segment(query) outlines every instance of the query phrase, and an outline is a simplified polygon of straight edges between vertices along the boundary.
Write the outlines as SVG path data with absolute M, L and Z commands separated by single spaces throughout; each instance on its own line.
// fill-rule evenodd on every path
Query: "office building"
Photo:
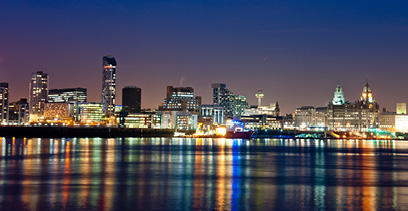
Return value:
M 77 118 L 76 116 L 76 120 L 82 122 L 80 123 L 95 124 L 102 124 L 106 123 L 106 120 L 104 110 L 104 105 L 100 103 L 81 103 L 83 104 L 79 104 L 79 114 Z
M 177 87 L 167 86 L 166 93 L 166 98 L 164 99 L 164 103 L 159 108 L 159 110 L 168 111 L 182 111 L 197 112 L 199 111 L 199 107 L 201 104 L 201 97 L 199 96 L 194 96 L 194 89 L 191 87 Z
M 137 113 L 141 112 L 141 89 L 137 87 L 131 86 L 127 86 L 122 89 L 122 102 L 123 110 L 129 113 Z
M 1 83 L 0 84 L 0 124 L 4 124 L 8 123 L 9 117 L 9 92 L 8 83 L 3 82 Z
M 44 104 L 44 115 L 43 115 L 45 119 L 54 120 L 67 120 L 72 119 L 71 113 L 70 110 L 71 109 L 73 105 L 68 103 L 60 102 L 55 103 L 53 102 L 48 102 Z
M 294 114 L 294 126 L 296 129 L 303 130 L 321 130 L 326 128 L 327 126 L 327 107 L 302 106 L 302 107 L 296 109 L 295 113 Z
M 201 105 L 200 108 L 200 118 L 211 119 L 209 120 L 213 123 L 211 124 L 216 124 L 221 125 L 219 124 L 224 124 L 224 111 L 223 107 L 219 106 L 211 105 Z
M 31 80 L 29 86 L 29 106 L 30 120 L 36 121 L 37 119 L 43 115 L 44 107 L 44 103 L 47 101 L 48 97 L 48 74 L 45 73 L 41 71 L 32 74 Z
M 53 103 L 72 103 L 70 104 L 79 103 L 83 103 L 87 102 L 87 89 L 85 88 L 68 88 L 64 89 L 50 89 L 48 93 L 48 102 Z
M 116 101 L 116 68 L 117 64 L 115 58 L 109 55 L 103 57 L 103 69 L 102 90 L 102 103 L 104 107 L 104 112 L 107 117 L 113 116 L 114 114 Z
M 279 130 L 283 128 L 283 119 L 284 118 L 275 116 L 267 115 L 254 115 L 250 116 L 241 116 L 240 119 L 244 126 L 244 129 L 249 130 Z
M 237 117 L 241 116 L 244 110 L 245 109 L 249 107 L 245 96 L 241 95 L 236 95 L 226 88 L 226 84 L 220 83 L 215 83 L 211 85 L 213 92 L 213 104 L 217 106 L 220 106 L 224 108 L 224 112 L 226 117 Z
M 15 125 L 22 125 L 28 123 L 29 119 L 29 109 L 28 102 L 26 98 L 22 98 L 18 101 L 10 103 L 9 108 L 9 123 Z
M 407 107 L 406 103 L 396 103 L 396 114 L 400 115 L 404 115 L 407 114 Z
M 343 104 L 333 104 L 336 100 L 334 99 L 328 106 L 328 129 L 336 131 L 366 131 L 370 129 L 378 128 L 378 124 L 379 106 L 374 99 L 372 90 L 368 83 L 366 83 L 363 88 L 360 100 L 354 103 L 346 102 Z

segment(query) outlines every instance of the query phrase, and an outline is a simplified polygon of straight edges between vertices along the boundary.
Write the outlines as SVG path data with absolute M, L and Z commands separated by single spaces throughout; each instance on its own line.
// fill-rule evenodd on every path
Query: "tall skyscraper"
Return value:
M 34 119 L 34 120 L 43 114 L 44 108 L 44 104 L 47 100 L 48 96 L 48 74 L 45 73 L 41 71 L 32 74 L 32 77 L 29 86 L 29 108 L 30 118 Z
M 137 113 L 141 111 L 141 89 L 137 87 L 131 86 L 127 86 L 122 89 L 122 105 L 123 110 L 129 113 Z
M 0 83 L 0 124 L 3 123 L 7 123 L 9 118 L 9 98 L 8 87 L 8 83 L 2 82 L 4 83 Z
M 113 116 L 114 114 L 115 109 L 116 89 L 116 69 L 117 63 L 114 57 L 113 57 L 109 55 L 103 57 L 103 69 L 102 90 L 102 103 L 104 107 L 104 112 L 107 117 Z

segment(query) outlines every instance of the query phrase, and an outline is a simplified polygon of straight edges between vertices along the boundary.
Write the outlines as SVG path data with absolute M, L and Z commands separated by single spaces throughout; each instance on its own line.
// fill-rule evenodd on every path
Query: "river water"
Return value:
M 219 210 L 248 210 L 351 209 L 408 209 L 408 142 L 403 141 L 347 140 L 304 140 L 282 139 L 255 139 L 251 140 L 233 139 L 145 138 L 102 139 L 98 138 L 80 139 L 18 139 L 0 138 L 0 210 L 52 210 L 69 209 L 96 210 L 177 210 L 184 209 Z

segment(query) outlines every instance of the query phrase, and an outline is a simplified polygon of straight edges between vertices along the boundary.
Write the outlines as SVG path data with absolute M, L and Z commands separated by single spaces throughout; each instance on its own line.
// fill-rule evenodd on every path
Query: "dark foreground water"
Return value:
M 277 140 L 267 139 L 250 140 L 228 139 L 131 138 L 123 139 L 0 139 L 0 210 L 59 210 L 63 209 L 134 210 L 206 209 L 213 210 L 249 210 L 350 209 L 408 209 L 408 142 L 394 141 Z

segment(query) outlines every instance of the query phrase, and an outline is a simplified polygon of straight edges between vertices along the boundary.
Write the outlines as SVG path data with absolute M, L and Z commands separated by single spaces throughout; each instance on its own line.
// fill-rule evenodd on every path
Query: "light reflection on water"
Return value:
M 95 138 L 83 139 L 9 139 L 1 138 L 0 143 L 0 210 L 81 209 L 119 210 L 152 209 L 207 209 L 212 210 L 293 209 L 401 209 L 408 208 L 408 142 L 399 141 L 351 140 L 309 140 L 259 139 L 251 140 L 229 139 L 147 138 L 106 139 Z

